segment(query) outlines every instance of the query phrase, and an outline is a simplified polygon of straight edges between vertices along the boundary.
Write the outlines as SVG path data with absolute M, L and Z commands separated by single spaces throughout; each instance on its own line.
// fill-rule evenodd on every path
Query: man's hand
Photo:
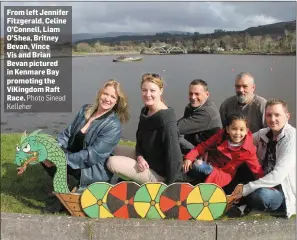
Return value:
M 243 184 L 238 184 L 234 190 L 231 195 L 234 196 L 235 200 L 235 202 L 239 201 L 242 197 L 243 191 Z
M 140 155 L 137 159 L 137 167 L 140 172 L 142 172 L 146 170 L 147 169 L 149 169 L 149 166 L 146 160 L 141 156 Z
M 184 159 L 183 165 L 183 169 L 184 173 L 187 173 L 192 167 L 192 161 L 187 159 L 185 161 Z

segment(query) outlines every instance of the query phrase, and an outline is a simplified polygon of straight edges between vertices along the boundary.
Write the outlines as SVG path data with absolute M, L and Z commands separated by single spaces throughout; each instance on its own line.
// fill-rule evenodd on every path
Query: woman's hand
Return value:
M 138 156 L 137 161 L 137 167 L 140 172 L 142 172 L 146 170 L 147 169 L 149 169 L 149 166 L 147 162 L 143 157 L 144 156 Z
M 192 161 L 187 159 L 185 159 L 183 163 L 183 167 L 184 173 L 187 173 L 190 169 L 191 167 L 192 169 Z

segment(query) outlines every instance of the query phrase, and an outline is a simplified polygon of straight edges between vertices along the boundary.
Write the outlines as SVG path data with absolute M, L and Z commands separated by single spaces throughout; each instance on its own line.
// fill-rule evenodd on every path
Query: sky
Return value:
M 16 3 L 2 3 L 1 14 L 1 21 L 3 24 L 3 6 L 12 5 L 26 6 L 39 5 L 72 5 L 73 33 L 88 33 L 125 32 L 139 32 L 150 33 L 169 31 L 180 31 L 206 33 L 212 33 L 215 29 L 232 30 L 243 30 L 249 27 L 274 23 L 279 22 L 296 20 L 296 2 L 74 2 L 70 3 L 41 1 L 33 3 L 27 3 L 25 1 Z

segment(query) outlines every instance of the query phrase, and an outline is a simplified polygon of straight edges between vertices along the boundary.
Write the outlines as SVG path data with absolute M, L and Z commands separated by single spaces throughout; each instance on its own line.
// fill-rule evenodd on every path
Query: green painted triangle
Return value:
M 94 195 L 97 200 L 102 199 L 103 199 L 103 198 L 110 187 L 108 184 L 104 183 L 95 183 L 91 185 L 88 188 L 93 195 Z
M 108 207 L 107 203 L 103 203 L 102 205 L 106 210 L 110 211 Z
M 159 203 L 160 201 L 160 196 L 166 188 L 166 186 L 162 185 L 161 185 L 158 192 L 156 197 L 155 202 Z
M 210 203 L 209 206 L 208 206 L 211 213 L 214 219 L 217 219 L 222 216 L 225 210 L 227 203 Z
M 217 186 L 212 184 L 200 184 L 198 185 L 200 190 L 203 201 L 209 201 L 209 200 L 214 192 L 216 190 Z
M 204 206 L 202 203 L 197 203 L 199 204 L 188 204 L 187 207 L 188 211 L 192 217 L 196 219 L 197 217 L 201 212 L 203 210 Z
M 83 209 L 84 211 L 87 215 L 88 216 L 91 218 L 97 218 L 95 219 L 99 218 L 99 205 L 97 204 L 95 204 L 93 205 Z
M 136 193 L 134 198 L 134 202 L 145 202 L 149 203 L 152 200 L 149 194 L 145 185 L 144 185 L 138 189 Z
M 155 207 L 153 206 L 151 206 L 150 209 L 147 214 L 145 218 L 148 219 L 162 219 L 162 218 Z

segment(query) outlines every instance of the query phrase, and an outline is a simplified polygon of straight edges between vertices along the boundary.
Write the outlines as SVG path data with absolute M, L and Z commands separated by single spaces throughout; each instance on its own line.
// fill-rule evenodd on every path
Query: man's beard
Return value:
M 247 98 L 247 97 L 241 94 L 237 94 L 237 99 L 240 104 L 242 104 L 246 103 L 248 99 Z

